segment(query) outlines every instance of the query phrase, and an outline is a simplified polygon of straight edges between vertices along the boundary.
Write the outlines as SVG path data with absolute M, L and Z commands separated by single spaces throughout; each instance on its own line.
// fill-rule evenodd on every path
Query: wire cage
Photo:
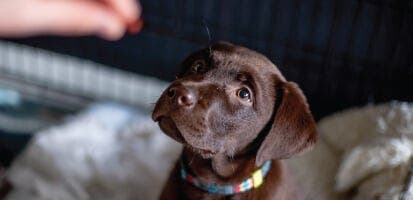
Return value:
M 121 40 L 115 43 L 106 42 L 92 37 L 78 38 L 39 37 L 26 39 L 12 40 L 22 43 L 92 60 L 101 63 L 136 73 L 160 78 L 164 80 L 173 80 L 177 66 L 191 52 L 207 45 L 210 41 L 205 25 L 210 31 L 213 41 L 224 40 L 245 46 L 258 51 L 270 58 L 280 69 L 287 79 L 298 83 L 306 95 L 314 115 L 317 119 L 337 111 L 350 107 L 393 100 L 413 101 L 413 94 L 408 92 L 413 82 L 413 66 L 410 58 L 413 53 L 413 14 L 413 5 L 411 1 L 381 0 L 374 1 L 368 0 L 331 1 L 327 0 L 290 1 L 272 0 L 246 1 L 233 0 L 223 1 L 218 0 L 202 1 L 167 0 L 141 0 L 145 24 L 142 32 L 137 35 L 127 35 Z
M 69 115 L 73 114 L 93 102 L 100 101 L 118 102 L 148 113 L 166 85 L 166 82 L 157 79 L 139 75 L 74 57 L 11 42 L 0 40 L 0 167 L 9 165 L 11 161 L 24 147 L 36 131 L 60 122 Z
M 89 61 L 40 49 L 5 41 L 0 41 L 0 85 L 16 89 L 28 98 L 39 99 L 46 102 L 73 110 L 77 109 L 93 101 L 115 101 L 145 109 L 150 109 L 150 103 L 155 101 L 166 84 L 166 83 L 156 79 L 135 74 L 106 66 Z

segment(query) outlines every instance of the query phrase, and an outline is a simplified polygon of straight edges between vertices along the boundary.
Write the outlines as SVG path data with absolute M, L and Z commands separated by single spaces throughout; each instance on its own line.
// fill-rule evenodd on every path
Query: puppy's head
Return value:
M 283 159 L 304 151 L 313 145 L 317 138 L 315 122 L 310 112 L 304 95 L 295 83 L 287 82 L 275 65 L 264 56 L 246 48 L 226 43 L 218 43 L 192 54 L 182 63 L 181 70 L 174 82 L 163 92 L 156 105 L 152 116 L 166 134 L 178 141 L 188 146 L 205 158 L 209 158 L 218 153 L 233 156 L 255 143 L 256 164 L 260 165 L 265 161 L 271 159 Z

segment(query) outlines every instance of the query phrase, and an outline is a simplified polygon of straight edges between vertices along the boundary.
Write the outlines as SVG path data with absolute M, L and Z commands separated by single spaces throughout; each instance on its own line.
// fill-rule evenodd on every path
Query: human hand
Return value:
M 53 34 L 66 36 L 97 35 L 108 40 L 116 40 L 123 36 L 129 27 L 130 32 L 138 32 L 142 27 L 143 23 L 141 19 L 141 8 L 139 3 L 135 0 L 0 0 L 0 37 L 20 37 L 43 34 Z

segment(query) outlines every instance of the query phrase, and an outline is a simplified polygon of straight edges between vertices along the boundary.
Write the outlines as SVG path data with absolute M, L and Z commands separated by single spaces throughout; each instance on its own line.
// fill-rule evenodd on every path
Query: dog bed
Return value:
M 99 104 L 68 120 L 64 124 L 46 129 L 37 134 L 25 151 L 13 164 L 6 175 L 14 186 L 14 190 L 8 195 L 7 199 L 156 199 L 159 194 L 172 166 L 181 150 L 181 146 L 163 134 L 156 124 L 152 122 L 147 114 L 131 112 L 130 108 L 114 104 Z M 321 200 L 352 199 L 413 199 L 413 186 L 410 182 L 413 133 L 413 104 L 395 102 L 376 106 L 369 106 L 347 110 L 322 119 L 319 123 L 319 140 L 313 151 L 286 161 L 295 176 L 296 181 L 306 192 L 307 199 Z
M 295 173 L 299 181 L 307 192 L 308 199 L 409 199 L 413 199 L 413 186 L 411 182 L 411 173 L 413 149 L 413 104 L 396 102 L 374 106 L 370 105 L 362 108 L 356 108 L 337 113 L 323 119 L 318 123 L 319 133 L 319 141 L 314 150 L 303 156 L 289 160 L 288 163 Z
M 67 120 L 64 124 L 52 127 L 39 132 L 25 150 L 13 164 L 7 173 L 7 177 L 14 187 L 5 199 L 75 199 L 79 200 L 94 199 L 113 199 L 117 200 L 134 199 L 156 199 L 171 168 L 181 150 L 181 146 L 163 134 L 147 114 L 132 111 L 132 108 L 115 104 L 105 104 L 94 105 L 85 111 Z

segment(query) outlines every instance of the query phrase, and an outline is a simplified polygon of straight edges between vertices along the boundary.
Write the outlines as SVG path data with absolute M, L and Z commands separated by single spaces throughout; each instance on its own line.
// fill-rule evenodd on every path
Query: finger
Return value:
M 126 27 L 126 23 L 123 18 L 105 6 L 97 2 L 91 1 L 37 1 L 35 7 L 37 9 L 28 9 L 26 15 L 28 19 L 24 20 L 24 22 L 27 26 L 31 26 L 32 30 L 39 32 L 66 35 L 81 35 L 96 34 L 108 40 L 115 40 L 120 38 L 124 34 Z
M 138 0 L 100 0 L 106 3 L 111 7 L 129 23 L 133 23 L 137 21 L 140 18 L 141 14 L 141 7 Z

